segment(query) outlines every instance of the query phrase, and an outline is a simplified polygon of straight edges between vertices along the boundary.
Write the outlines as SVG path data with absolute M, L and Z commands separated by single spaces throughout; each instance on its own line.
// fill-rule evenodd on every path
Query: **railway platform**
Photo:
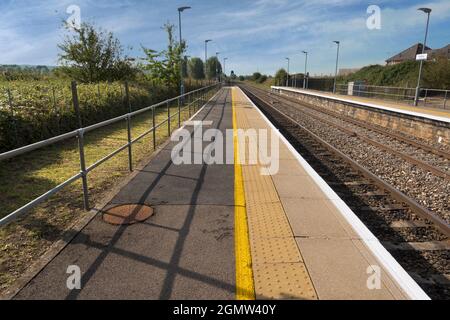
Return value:
M 279 299 L 323 300 L 336 299 L 380 299 L 384 300 L 425 299 L 429 298 L 345 204 L 307 163 L 238 87 L 224 87 L 156 153 L 150 162 L 139 168 L 137 173 L 89 223 L 28 283 L 15 295 L 15 299 L 220 299 L 226 300 Z M 80 288 L 68 287 L 68 267 L 79 267 L 81 278 Z M 114 225 L 119 219 L 126 224 Z
M 450 122 L 450 106 L 446 109 L 418 106 L 417 107 L 403 103 L 385 100 L 355 96 L 351 96 L 313 90 L 309 90 L 287 87 L 279 87 L 275 86 L 274 89 L 286 90 L 288 91 L 301 93 L 312 96 L 334 99 L 340 101 L 354 103 L 371 108 L 379 109 L 389 111 L 393 111 L 397 113 L 422 117 L 441 121 Z

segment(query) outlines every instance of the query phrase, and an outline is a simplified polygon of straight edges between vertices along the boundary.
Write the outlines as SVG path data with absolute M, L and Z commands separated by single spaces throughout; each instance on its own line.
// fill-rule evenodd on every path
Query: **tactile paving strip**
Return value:
M 263 167 L 259 165 L 242 164 L 242 172 L 245 192 L 246 206 L 256 296 L 259 299 L 317 299 L 317 295 L 299 250 L 289 223 L 271 176 L 265 176 L 261 174 Z M 247 99 L 238 89 L 235 93 L 236 122 L 238 129 L 247 129 L 252 128 L 251 121 L 255 119 L 255 108 L 249 108 Z
M 284 211 L 280 203 L 257 203 L 247 206 L 247 212 L 249 224 L 249 232 L 251 237 L 270 238 L 280 238 L 284 237 L 292 231 L 287 218 L 284 214 L 274 214 L 274 213 Z
M 256 298 L 261 300 L 266 299 L 301 299 L 316 300 L 317 296 L 308 273 L 305 268 L 299 267 L 303 264 L 297 263 L 284 263 L 282 264 L 267 264 L 257 265 L 253 267 L 254 273 L 256 296 Z

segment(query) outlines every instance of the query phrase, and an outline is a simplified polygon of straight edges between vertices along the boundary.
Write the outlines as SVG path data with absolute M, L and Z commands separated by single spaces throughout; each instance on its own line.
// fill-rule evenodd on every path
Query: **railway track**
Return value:
M 436 155 L 441 158 L 450 161 L 450 149 L 446 148 L 441 145 L 437 145 L 431 146 L 429 142 L 421 141 L 416 138 L 409 137 L 401 133 L 396 133 L 388 129 L 379 127 L 375 125 L 340 114 L 314 105 L 297 99 L 290 96 L 271 92 L 271 95 L 283 100 L 294 103 L 298 106 L 303 106 L 311 110 L 313 110 L 329 116 L 335 119 L 338 119 L 344 122 L 352 124 L 362 129 L 385 136 L 387 136 L 399 142 L 413 147 L 424 152 Z M 265 90 L 257 88 L 253 89 L 260 91 L 260 92 Z
M 330 120 L 325 120 L 316 114 L 298 109 L 294 102 L 281 99 L 264 90 L 241 85 L 242 89 L 285 135 L 300 153 L 353 210 L 399 262 L 418 282 L 431 297 L 437 299 L 450 299 L 450 245 L 449 241 L 450 227 L 447 221 L 437 214 L 426 208 L 365 167 L 363 163 L 357 162 L 329 141 L 314 132 L 303 123 L 307 121 L 313 121 L 334 130 L 340 130 L 341 136 L 359 137 L 373 148 L 381 148 L 385 152 L 395 154 L 405 161 L 409 161 L 443 180 L 448 181 L 448 172 L 419 159 L 404 154 L 386 145 L 379 146 L 377 141 L 368 137 L 362 138 L 362 134 Z M 446 159 L 445 151 L 423 145 L 421 151 L 432 153 L 431 149 L 438 153 L 439 158 Z

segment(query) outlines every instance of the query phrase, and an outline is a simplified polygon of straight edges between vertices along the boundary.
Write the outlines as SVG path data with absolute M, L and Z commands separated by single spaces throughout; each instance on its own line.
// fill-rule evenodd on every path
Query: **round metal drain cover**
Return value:
M 103 220 L 107 223 L 115 225 L 129 225 L 137 223 L 143 222 L 152 216 L 154 211 L 150 206 L 144 205 L 121 205 L 116 207 L 109 209 L 103 213 Z

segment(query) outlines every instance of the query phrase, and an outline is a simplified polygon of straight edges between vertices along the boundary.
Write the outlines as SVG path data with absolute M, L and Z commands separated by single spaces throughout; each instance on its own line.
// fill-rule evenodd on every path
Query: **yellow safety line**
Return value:
M 236 300 L 255 300 L 255 294 L 251 255 L 249 237 L 244 186 L 243 181 L 242 168 L 239 161 L 239 146 L 237 133 L 237 129 L 235 98 L 235 88 L 232 88 L 232 104 L 234 139 L 234 149 L 235 183 L 234 187 L 235 203 L 235 249 L 236 271 Z

